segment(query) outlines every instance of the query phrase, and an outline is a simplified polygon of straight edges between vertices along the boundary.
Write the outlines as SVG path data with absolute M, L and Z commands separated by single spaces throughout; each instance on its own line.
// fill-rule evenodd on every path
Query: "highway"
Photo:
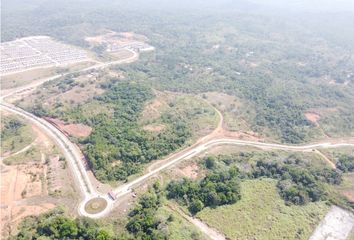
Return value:
M 33 89 L 43 83 L 58 78 L 58 75 L 44 79 L 35 84 L 31 84 L 11 91 L 0 98 L 1 102 L 0 105 L 3 109 L 26 118 L 45 132 L 49 137 L 55 141 L 62 151 L 74 176 L 75 182 L 81 194 L 82 200 L 78 208 L 79 214 L 85 216 L 93 218 L 99 218 L 104 216 L 109 213 L 114 206 L 114 203 L 122 196 L 128 193 L 151 177 L 169 168 L 183 160 L 187 160 L 211 148 L 222 145 L 228 145 L 249 146 L 264 149 L 272 149 L 290 151 L 311 151 L 318 149 L 345 147 L 354 147 L 354 143 L 332 143 L 330 142 L 305 145 L 286 145 L 243 140 L 230 138 L 219 138 L 207 140 L 209 138 L 214 138 L 212 134 L 202 138 L 202 140 L 190 147 L 172 155 L 165 163 L 158 167 L 133 180 L 118 187 L 111 191 L 117 196 L 115 200 L 109 198 L 107 193 L 101 193 L 96 191 L 93 186 L 88 175 L 82 160 L 83 155 L 78 147 L 66 136 L 54 126 L 48 122 L 24 110 L 4 101 L 5 97 L 31 89 Z M 85 204 L 90 200 L 98 197 L 104 198 L 107 202 L 107 206 L 102 212 L 95 214 L 89 214 L 85 209 Z M 81 70 L 76 72 L 82 72 L 107 67 L 116 64 L 124 63 L 132 61 L 138 57 L 138 54 L 134 52 L 133 56 L 127 59 L 118 61 L 98 64 Z M 221 129 L 222 117 L 221 113 L 217 111 L 220 116 L 220 120 L 217 129 Z

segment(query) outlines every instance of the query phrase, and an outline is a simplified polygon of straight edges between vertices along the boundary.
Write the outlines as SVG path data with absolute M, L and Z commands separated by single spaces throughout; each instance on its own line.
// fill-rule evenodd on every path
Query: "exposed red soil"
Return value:
M 313 112 L 307 112 L 303 115 L 305 115 L 306 119 L 317 125 L 318 120 L 322 117 L 317 113 Z
M 180 170 L 183 175 L 187 177 L 192 179 L 196 179 L 198 176 L 199 167 L 197 167 L 199 166 L 195 163 L 192 164 L 187 166 L 181 169 Z
M 86 137 L 90 135 L 92 131 L 92 128 L 86 125 L 82 124 L 66 124 L 65 122 L 58 119 L 46 117 L 44 119 L 56 126 L 59 129 L 64 133 L 67 135 L 73 136 L 76 137 Z
M 354 191 L 345 191 L 341 193 L 349 200 L 349 201 L 354 202 Z

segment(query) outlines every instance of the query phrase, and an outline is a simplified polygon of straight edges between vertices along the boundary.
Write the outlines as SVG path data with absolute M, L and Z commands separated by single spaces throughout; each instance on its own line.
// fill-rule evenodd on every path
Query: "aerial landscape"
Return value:
M 133 0 L 129 1 L 87 0 L 3 0 L 1 6 L 0 124 L 1 136 L 0 167 L 0 239 L 26 239 L 173 240 L 354 240 L 354 3 L 350 0 L 333 1 L 327 0 L 193 0 Z

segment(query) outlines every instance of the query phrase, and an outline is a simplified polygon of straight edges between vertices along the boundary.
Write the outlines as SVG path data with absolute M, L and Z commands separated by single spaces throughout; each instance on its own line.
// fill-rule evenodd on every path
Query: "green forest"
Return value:
M 144 129 L 141 117 L 146 106 L 156 98 L 156 92 L 187 96 L 205 96 L 210 93 L 230 95 L 235 101 L 227 112 L 239 115 L 237 119 L 247 124 L 247 129 L 240 129 L 241 133 L 252 132 L 265 141 L 296 145 L 328 139 L 354 138 L 354 15 L 352 11 L 335 12 L 301 11 L 294 9 L 275 9 L 248 0 L 192 1 L 134 0 L 128 1 L 88 0 L 82 1 L 64 0 L 60 1 L 38 0 L 3 0 L 1 16 L 1 42 L 34 35 L 48 35 L 58 40 L 89 51 L 89 45 L 84 38 L 113 31 L 120 32 L 132 32 L 146 36 L 149 44 L 155 47 L 155 52 L 139 53 L 138 61 L 127 64 L 112 66 L 99 73 L 97 79 L 79 83 L 77 74 L 46 83 L 33 92 L 42 94 L 27 110 L 41 117 L 54 117 L 69 123 L 83 123 L 93 130 L 88 137 L 69 138 L 79 145 L 97 179 L 105 184 L 128 180 L 132 175 L 141 173 L 146 165 L 186 146 L 194 139 L 196 121 L 191 125 L 192 114 L 188 113 L 161 111 L 154 123 L 163 125 L 162 130 L 154 132 Z M 97 220 L 76 217 L 66 210 L 56 209 L 40 215 L 27 217 L 19 226 L 15 236 L 9 239 L 37 239 L 160 240 L 171 239 L 172 226 L 178 223 L 173 215 L 161 217 L 161 211 L 166 209 L 168 203 L 177 205 L 191 215 L 200 214 L 209 209 L 228 207 L 242 202 L 241 185 L 247 181 L 271 180 L 277 197 L 288 206 L 303 208 L 317 202 L 353 210 L 354 204 L 342 195 L 350 187 L 347 175 L 354 171 L 354 158 L 349 154 L 336 155 L 333 159 L 337 169 L 333 169 L 299 155 L 284 157 L 273 152 L 265 151 L 261 153 L 246 153 L 211 156 L 200 159 L 202 174 L 196 179 L 169 179 L 161 186 L 157 183 L 143 194 L 139 193 L 136 204 L 129 211 L 123 223 L 111 219 Z M 11 152 L 28 142 L 32 142 L 30 127 L 17 120 L 7 120 L 1 127 L 2 138 L 7 141 L 5 147 Z M 56 91 L 63 96 L 65 92 L 80 85 L 93 88 L 88 99 L 77 104 L 58 102 L 48 109 L 50 94 Z M 105 73 L 124 76 L 103 82 L 109 78 Z M 87 114 L 89 106 L 97 110 L 95 114 Z M 99 47 L 93 49 L 92 56 L 101 51 Z M 315 120 L 308 117 L 307 113 L 314 114 Z M 23 98 L 19 106 L 26 103 L 27 98 Z M 200 239 L 198 235 L 192 235 L 191 239 Z M 281 212 L 282 217 L 288 213 Z M 199 109 L 194 110 L 196 116 Z
M 199 93 L 214 91 L 226 93 L 239 98 L 248 103 L 243 116 L 251 125 L 252 130 L 280 141 L 295 144 L 323 137 L 323 132 L 332 137 L 354 136 L 354 115 L 353 108 L 354 102 L 353 73 L 354 61 L 351 55 L 354 39 L 352 28 L 353 16 L 349 14 L 332 14 L 329 19 L 325 13 L 312 16 L 304 12 L 275 15 L 262 8 L 252 11 L 244 2 L 227 3 L 223 1 L 217 7 L 210 0 L 200 5 L 183 1 L 179 4 L 165 4 L 155 0 L 156 4 L 148 4 L 140 0 L 128 4 L 87 2 L 85 8 L 69 1 L 61 1 L 59 9 L 63 10 L 52 17 L 49 10 L 58 8 L 58 4 L 41 1 L 21 6 L 23 13 L 15 18 L 5 18 L 2 34 L 4 41 L 25 35 L 46 34 L 70 43 L 87 47 L 83 37 L 100 33 L 105 29 L 116 31 L 133 31 L 148 36 L 150 44 L 156 47 L 156 53 L 142 55 L 137 63 L 113 68 L 124 72 L 128 80 L 142 82 L 156 89 L 182 92 Z M 321 129 L 304 117 L 304 113 L 314 109 L 319 112 Z M 16 5 L 16 1 L 5 6 L 4 16 L 14 14 L 12 10 Z M 42 22 L 33 22 L 33 16 L 41 15 Z M 80 15 L 76 14 L 76 7 L 80 7 Z M 145 24 L 138 24 L 141 20 Z
M 227 204 L 232 204 L 236 202 L 241 198 L 240 194 L 238 174 L 238 169 L 230 169 L 227 171 L 213 172 L 209 174 L 199 182 L 196 182 L 185 178 L 181 181 L 173 181 L 167 186 L 168 198 L 172 199 L 176 199 L 186 205 L 191 213 L 195 214 L 200 211 L 205 207 L 215 207 Z
M 99 114 L 91 118 L 86 120 L 94 129 L 91 135 L 87 138 L 81 141 L 84 147 L 84 151 L 97 178 L 102 181 L 125 180 L 127 177 L 140 171 L 143 164 L 159 158 L 166 155 L 182 146 L 191 135 L 190 130 L 182 118 L 176 116 L 170 115 L 163 118 L 164 123 L 168 126 L 165 130 L 155 135 L 144 130 L 139 126 L 138 121 L 140 115 L 146 102 L 153 97 L 151 89 L 142 85 L 133 83 L 121 83 L 112 87 L 103 95 L 95 99 L 101 104 L 108 104 L 112 105 L 114 110 L 113 117 L 106 114 Z M 120 162 L 118 165 L 113 165 L 113 161 Z

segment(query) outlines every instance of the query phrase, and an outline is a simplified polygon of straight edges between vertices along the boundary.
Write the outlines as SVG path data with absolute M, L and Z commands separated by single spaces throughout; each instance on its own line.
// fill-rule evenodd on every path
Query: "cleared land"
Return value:
M 76 203 L 75 191 L 73 188 L 70 174 L 68 172 L 65 161 L 60 160 L 60 156 L 54 144 L 36 127 L 28 123 L 23 119 L 3 111 L 1 115 L 5 116 L 5 122 L 10 119 L 16 119 L 21 122 L 21 126 L 17 131 L 17 135 L 14 131 L 8 134 L 5 143 L 11 139 L 16 139 L 14 150 L 8 151 L 1 158 L 1 235 L 5 237 L 16 230 L 17 224 L 25 217 L 31 215 L 37 215 L 55 207 L 61 202 L 72 209 Z M 25 140 L 28 134 L 32 137 Z M 19 139 L 23 139 L 21 144 Z
M 72 71 L 76 71 L 93 65 L 95 62 L 84 61 L 86 62 L 80 62 L 71 64 L 67 66 L 57 67 L 53 67 L 39 68 L 11 74 L 0 77 L 1 88 L 5 93 L 7 89 L 19 88 L 18 87 L 30 84 L 30 83 L 41 80 L 41 79 L 50 77 L 54 75 L 59 74 L 66 73 Z
M 329 207 L 324 202 L 310 203 L 305 206 L 286 206 L 276 190 L 276 183 L 274 180 L 265 179 L 261 180 L 252 180 L 246 181 L 241 184 L 241 191 L 242 197 L 240 201 L 232 205 L 223 206 L 212 209 L 208 208 L 200 212 L 197 217 L 210 226 L 217 229 L 231 239 L 271 239 L 275 240 L 280 239 L 308 239 L 315 228 L 328 211 Z
M 322 221 L 313 234 L 309 240 L 324 240 L 328 239 L 335 240 L 344 240 L 348 239 L 349 234 L 354 228 L 354 215 L 351 213 L 335 206 L 333 206 L 330 211 Z
M 108 53 L 113 55 L 118 54 L 127 49 L 133 50 L 139 52 L 149 51 L 153 51 L 155 48 L 146 43 L 148 39 L 144 36 L 130 32 L 123 32 L 119 33 L 117 32 L 109 31 L 108 33 L 101 35 L 90 37 L 84 39 L 95 48 L 92 49 L 98 49 L 102 48 L 102 50 Z

